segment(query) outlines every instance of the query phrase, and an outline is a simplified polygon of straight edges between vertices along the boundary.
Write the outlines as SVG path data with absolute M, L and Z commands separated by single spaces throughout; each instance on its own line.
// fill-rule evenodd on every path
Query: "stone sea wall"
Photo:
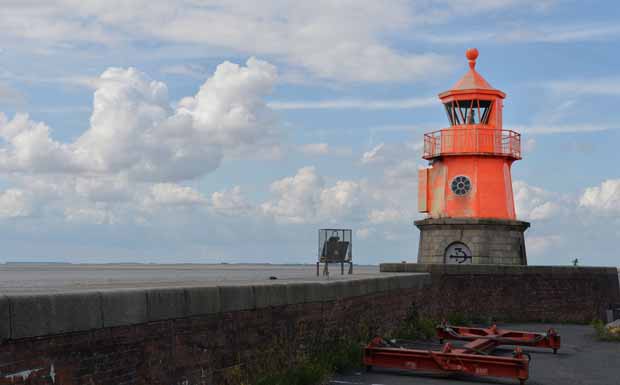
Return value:
M 411 299 L 417 306 L 420 313 L 433 318 L 441 318 L 453 314 L 460 314 L 466 318 L 484 320 L 488 319 L 521 322 L 570 322 L 587 323 L 595 319 L 605 319 L 605 314 L 610 304 L 620 303 L 620 288 L 617 269 L 612 267 L 532 266 L 488 265 L 446 265 L 403 263 L 381 264 L 381 272 L 421 273 L 426 272 L 431 275 L 431 284 Z
M 0 334 L 0 384 L 97 384 L 116 385 L 129 384 L 236 385 L 260 372 L 291 366 L 310 354 L 319 354 L 331 343 L 345 337 L 367 337 L 392 331 L 404 317 L 410 305 L 410 298 L 429 283 L 427 274 L 386 275 L 386 277 L 343 281 L 154 289 L 114 290 L 43 295 L 13 295 L 0 297 Z

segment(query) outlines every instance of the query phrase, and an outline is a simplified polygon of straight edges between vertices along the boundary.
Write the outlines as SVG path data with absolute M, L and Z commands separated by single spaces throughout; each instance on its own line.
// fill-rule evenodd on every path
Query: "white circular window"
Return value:
M 472 184 L 469 178 L 465 176 L 457 176 L 452 180 L 451 185 L 451 189 L 453 193 L 459 196 L 462 196 L 468 193 L 471 189 Z

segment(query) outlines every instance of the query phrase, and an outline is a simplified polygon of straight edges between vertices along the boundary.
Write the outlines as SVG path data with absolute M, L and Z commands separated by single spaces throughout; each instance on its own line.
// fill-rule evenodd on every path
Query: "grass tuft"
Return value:
M 420 316 L 415 306 L 411 306 L 406 317 L 394 334 L 395 339 L 414 340 L 428 340 L 433 338 L 436 334 L 436 325 L 439 323 L 433 319 Z
M 363 348 L 373 334 L 367 330 L 360 333 L 359 338 L 342 339 L 332 344 L 328 344 L 297 363 L 294 367 L 281 371 L 277 371 L 266 369 L 270 372 L 259 379 L 253 385 L 313 385 L 324 384 L 334 373 L 347 371 L 362 367 Z M 440 324 L 440 320 L 421 316 L 413 304 L 409 309 L 405 318 L 390 336 L 384 336 L 389 339 L 414 340 L 429 340 L 436 337 L 436 326 Z M 450 313 L 446 320 L 453 325 L 467 325 L 477 321 L 461 313 Z
M 304 360 L 294 367 L 281 372 L 267 375 L 258 380 L 254 385 L 315 385 L 323 383 L 334 373 L 361 367 L 363 350 L 361 344 L 353 341 L 344 340 L 338 342 L 334 345 L 329 346 L 329 350 L 317 353 L 315 357 Z
M 620 329 L 618 328 L 611 330 L 605 327 L 605 323 L 601 320 L 595 320 L 591 322 L 591 326 L 595 329 L 598 339 L 605 341 L 616 342 L 620 342 Z

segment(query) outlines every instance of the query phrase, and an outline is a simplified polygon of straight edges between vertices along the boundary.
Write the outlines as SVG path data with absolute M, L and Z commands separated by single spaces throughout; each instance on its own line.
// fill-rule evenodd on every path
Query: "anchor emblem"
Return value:
M 453 264 L 463 264 L 472 262 L 472 254 L 468 247 L 462 243 L 459 242 L 451 244 L 447 249 L 446 252 L 446 263 Z

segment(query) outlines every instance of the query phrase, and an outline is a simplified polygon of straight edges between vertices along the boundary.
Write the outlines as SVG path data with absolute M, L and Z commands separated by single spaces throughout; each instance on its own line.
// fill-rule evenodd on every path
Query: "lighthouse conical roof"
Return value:
M 506 95 L 501 91 L 496 89 L 476 71 L 475 67 L 478 54 L 478 50 L 475 48 L 471 48 L 466 51 L 466 56 L 469 62 L 469 70 L 451 89 L 440 94 L 440 98 L 448 95 L 456 93 L 472 92 L 481 91 L 486 94 L 490 93 L 495 94 L 503 98 Z
M 470 68 L 470 69 L 450 90 L 463 90 L 480 89 L 495 90 L 474 68 Z

